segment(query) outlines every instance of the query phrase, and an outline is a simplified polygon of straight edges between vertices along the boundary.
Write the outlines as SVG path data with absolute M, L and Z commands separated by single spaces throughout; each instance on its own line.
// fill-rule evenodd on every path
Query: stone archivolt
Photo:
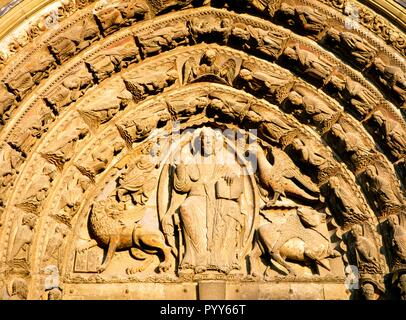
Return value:
M 398 41 L 392 47 L 381 40 L 383 34 L 360 28 L 344 29 L 345 16 L 314 1 L 254 1 L 250 4 L 264 13 L 259 18 L 229 11 L 234 5 L 201 0 L 194 8 L 192 1 L 175 2 L 119 1 L 81 5 L 67 1 L 56 29 L 39 31 L 33 44 L 19 46 L 0 67 L 1 138 L 0 168 L 0 276 L 5 298 L 22 299 L 91 297 L 95 285 L 116 289 L 115 297 L 130 284 L 133 298 L 171 298 L 170 294 L 136 295 L 137 288 L 158 284 L 159 288 L 200 285 L 208 281 L 226 281 L 229 286 L 239 282 L 249 290 L 254 282 L 261 287 L 251 298 L 278 298 L 266 289 L 281 280 L 281 289 L 308 281 L 318 284 L 314 292 L 295 291 L 299 298 L 349 298 L 345 285 L 353 266 L 357 266 L 361 295 L 366 299 L 384 299 L 404 294 L 405 256 L 405 204 L 406 148 L 404 52 Z M 193 149 L 200 140 L 203 149 Z M 170 141 L 181 142 L 175 149 Z M 252 129 L 258 130 L 254 142 Z M 392 283 L 383 280 L 389 276 Z

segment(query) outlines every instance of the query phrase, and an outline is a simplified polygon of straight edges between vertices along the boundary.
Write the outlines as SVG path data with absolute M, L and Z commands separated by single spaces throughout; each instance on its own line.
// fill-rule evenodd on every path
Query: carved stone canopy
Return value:
M 4 299 L 153 299 L 195 299 L 199 297 L 237 299 L 375 299 L 404 298 L 406 261 L 406 120 L 405 35 L 399 27 L 399 19 L 376 13 L 369 2 L 314 0 L 186 1 L 119 0 L 109 1 L 51 1 L 38 12 L 31 11 L 27 0 L 5 10 L 0 20 L 0 289 Z M 26 23 L 10 22 L 25 7 Z M 216 296 L 207 296 L 209 284 L 215 286 Z

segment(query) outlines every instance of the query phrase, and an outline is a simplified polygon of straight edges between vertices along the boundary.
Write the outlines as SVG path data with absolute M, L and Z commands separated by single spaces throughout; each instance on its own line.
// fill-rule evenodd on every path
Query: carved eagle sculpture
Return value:
M 281 195 L 285 196 L 287 194 L 306 201 L 321 201 L 321 197 L 319 189 L 311 180 L 310 178 L 302 174 L 300 171 L 290 158 L 282 151 L 272 147 L 272 153 L 274 160 L 273 166 L 268 160 L 263 149 L 258 146 L 253 146 L 250 151 L 256 153 L 258 164 L 258 176 L 260 184 L 265 190 L 273 189 L 274 194 L 273 199 L 266 204 L 267 207 L 274 205 Z

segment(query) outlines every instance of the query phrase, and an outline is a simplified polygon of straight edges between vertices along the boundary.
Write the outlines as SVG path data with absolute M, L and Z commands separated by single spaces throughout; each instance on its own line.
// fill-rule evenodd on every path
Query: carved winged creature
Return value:
M 274 163 L 272 166 L 267 158 L 263 149 L 257 145 L 253 146 L 257 156 L 258 166 L 258 176 L 261 186 L 266 190 L 272 189 L 274 193 L 273 199 L 267 203 L 268 207 L 274 204 L 278 200 L 281 195 L 285 196 L 287 194 L 309 201 L 319 201 L 321 197 L 318 187 L 307 176 L 303 175 L 290 158 L 282 151 L 272 147 L 272 154 L 274 159 Z
M 205 81 L 208 77 L 213 81 L 229 85 L 233 85 L 232 84 L 238 73 L 239 66 L 235 59 L 228 59 L 223 62 L 219 62 L 219 57 L 217 52 L 213 49 L 208 49 L 202 56 L 198 63 L 195 58 L 191 57 L 183 64 L 182 69 L 182 73 L 183 77 L 182 79 L 184 84 L 197 81 Z

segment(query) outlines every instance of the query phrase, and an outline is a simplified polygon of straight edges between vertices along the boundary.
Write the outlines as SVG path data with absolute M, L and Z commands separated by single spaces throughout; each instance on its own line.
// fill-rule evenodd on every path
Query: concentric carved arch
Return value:
M 282 158 L 319 190 L 320 202 L 299 201 L 299 205 L 327 214 L 326 230 L 330 241 L 342 257 L 329 260 L 330 273 L 303 266 L 304 274 L 318 272 L 322 280 L 283 278 L 287 281 L 318 281 L 324 298 L 332 298 L 324 292 L 335 286 L 337 294 L 344 298 L 345 266 L 358 265 L 363 285 L 373 285 L 375 298 L 397 294 L 390 283 L 384 282 L 386 273 L 392 274 L 395 282 L 403 270 L 402 248 L 393 247 L 391 239 L 403 228 L 406 126 L 404 119 L 405 84 L 403 52 L 396 46 L 385 44 L 381 34 L 374 34 L 362 27 L 345 30 L 338 24 L 346 19 L 319 3 L 300 1 L 310 26 L 295 34 L 299 21 L 284 20 L 294 5 L 292 1 L 279 1 L 259 2 L 253 1 L 247 15 L 232 12 L 232 4 L 205 3 L 205 8 L 194 8 L 188 2 L 180 12 L 138 1 L 133 18 L 116 2 L 107 6 L 90 4 L 61 20 L 56 29 L 40 31 L 34 43 L 8 52 L 2 72 L 4 87 L 1 97 L 3 126 L 0 136 L 2 147 L 1 241 L 2 280 L 10 289 L 19 279 L 28 286 L 28 298 L 36 299 L 53 291 L 63 292 L 66 298 L 90 297 L 97 282 L 116 289 L 119 297 L 122 282 L 134 285 L 131 290 L 159 282 L 163 291 L 170 282 L 174 287 L 203 282 L 207 277 L 185 275 L 176 270 L 181 260 L 174 252 L 171 257 L 173 263 L 169 273 L 159 274 L 150 267 L 138 275 L 128 275 L 118 266 L 123 263 L 139 269 L 139 265 L 121 253 L 114 256 L 111 267 L 96 277 L 94 273 L 102 248 L 80 249 L 92 236 L 88 229 L 89 214 L 97 211 L 98 202 L 113 193 L 118 206 L 124 195 L 119 193 L 118 177 L 131 169 L 157 139 L 180 122 L 180 129 L 208 127 L 245 132 L 257 128 L 259 142 L 271 166 L 277 167 Z M 282 195 L 277 204 L 262 208 L 258 229 L 280 214 L 291 214 L 294 207 L 290 196 Z M 147 205 L 131 200 L 139 212 L 124 210 L 122 214 L 135 214 L 130 220 L 139 220 L 145 207 L 154 212 L 155 186 L 151 183 Z M 59 289 L 47 287 L 47 265 L 56 265 L 60 278 Z M 89 32 L 88 39 L 73 40 L 72 33 L 84 20 Z M 256 177 L 258 185 L 269 192 L 269 201 L 276 188 L 259 173 Z M 242 275 L 225 276 L 228 282 L 243 281 L 252 267 L 248 262 L 242 268 Z M 369 257 L 363 257 L 360 239 L 370 246 Z M 263 291 L 282 275 L 278 273 L 262 284 Z M 329 18 L 314 20 L 314 7 Z M 103 11 L 118 13 L 122 20 L 103 15 Z M 156 230 L 165 231 L 161 221 L 154 221 Z M 354 52 L 346 55 L 345 46 L 352 43 Z M 131 297 L 146 298 L 154 296 L 131 293 Z M 76 43 L 76 47 L 69 46 L 63 38 Z M 158 174 L 161 167 L 157 166 L 152 172 Z M 276 25 L 289 26 L 291 31 Z M 166 297 L 162 292 L 155 297 Z

